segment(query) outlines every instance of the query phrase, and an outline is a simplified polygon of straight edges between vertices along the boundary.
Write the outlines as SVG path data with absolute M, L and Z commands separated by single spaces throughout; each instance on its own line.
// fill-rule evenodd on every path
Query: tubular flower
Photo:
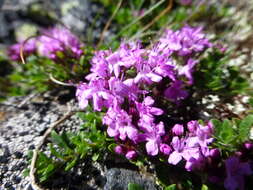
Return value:
M 25 42 L 25 41 L 20 42 L 9 47 L 7 53 L 11 60 L 16 61 L 20 61 L 21 59 L 20 54 L 21 48 L 22 46 L 23 55 L 26 57 L 36 52 L 36 39 L 32 38 Z
M 176 164 L 181 160 L 185 160 L 187 164 L 187 169 L 190 170 L 198 166 L 202 165 L 202 161 L 208 153 L 209 135 L 196 122 L 196 127 L 189 131 L 185 131 L 183 125 L 175 125 L 172 131 L 175 136 L 170 138 L 167 142 L 163 141 L 166 131 L 164 121 L 159 119 L 167 111 L 158 107 L 157 99 L 178 104 L 189 95 L 185 87 L 192 85 L 194 68 L 197 63 L 194 56 L 208 48 L 210 44 L 203 33 L 201 28 L 191 28 L 187 26 L 178 31 L 174 31 L 168 30 L 157 43 L 150 48 L 143 48 L 140 42 L 122 43 L 116 51 L 106 50 L 96 52 L 91 61 L 91 72 L 86 77 L 87 82 L 80 83 L 77 87 L 76 96 L 82 109 L 86 108 L 89 102 L 91 102 L 95 111 L 105 110 L 105 114 L 103 118 L 103 122 L 107 127 L 107 132 L 109 136 L 114 138 L 121 146 L 132 147 L 137 149 L 122 152 L 119 146 L 115 152 L 123 154 L 129 159 L 136 157 L 138 153 L 138 144 L 143 144 L 148 155 L 152 156 L 156 156 L 160 153 L 169 157 L 169 163 Z M 185 61 L 179 63 L 175 56 L 182 57 Z M 155 87 L 160 85 L 165 85 L 162 90 Z M 184 134 L 186 134 L 186 138 L 178 138 Z M 158 97 L 153 93 L 157 91 Z
M 76 36 L 72 34 L 69 30 L 61 28 L 50 28 L 52 29 L 44 30 L 41 35 L 38 39 L 38 50 L 40 54 L 51 59 L 55 59 L 57 58 L 57 54 L 58 52 L 62 52 L 65 56 L 68 56 L 74 58 L 78 58 L 81 56 L 82 52 L 81 48 L 81 44 Z

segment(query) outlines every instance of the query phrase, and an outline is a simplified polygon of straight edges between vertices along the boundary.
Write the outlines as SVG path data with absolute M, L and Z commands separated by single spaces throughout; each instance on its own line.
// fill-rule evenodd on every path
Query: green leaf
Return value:
M 67 162 L 67 164 L 64 170 L 67 171 L 74 167 L 76 164 L 78 160 L 78 157 L 75 158 L 75 159 L 70 162 Z
M 201 190 L 208 190 L 208 187 L 204 184 L 203 183 Z
M 114 150 L 117 145 L 118 144 L 112 143 L 108 146 L 108 149 L 112 152 L 114 152 Z
M 251 105 L 252 108 L 253 106 L 253 98 L 250 98 L 249 101 L 250 106 Z
M 250 131 L 253 126 L 253 115 L 248 115 L 248 116 L 244 118 L 241 122 L 239 126 L 239 131 L 240 139 L 243 141 L 248 140 L 248 136 L 249 138 Z
M 28 177 L 29 175 L 30 169 L 26 168 L 23 172 L 24 173 L 22 173 L 24 177 Z
M 172 184 L 168 186 L 164 189 L 167 190 L 176 190 L 176 184 Z
M 49 177 L 53 175 L 53 174 L 56 170 L 55 171 L 56 166 L 53 164 L 49 164 L 47 167 L 42 170 L 43 171 L 40 176 L 39 180 L 40 182 L 44 182 L 44 181 L 48 180 Z
M 236 135 L 234 134 L 233 123 L 227 119 L 226 119 L 222 122 L 218 120 L 211 120 L 215 127 L 215 136 L 218 140 L 223 142 L 224 144 L 228 144 L 232 141 L 233 141 Z
M 64 160 L 64 156 L 53 147 L 52 143 L 49 144 L 50 151 L 52 155 L 63 160 Z
M 62 148 L 64 148 L 66 150 L 70 149 L 70 148 L 64 138 L 60 135 L 59 135 L 54 131 L 52 131 L 51 134 L 52 141 Z
M 97 161 L 99 157 L 99 154 L 98 153 L 94 153 L 92 157 L 93 162 L 94 161 Z
M 143 187 L 138 184 L 133 183 L 129 183 L 128 186 L 128 190 L 144 190 Z

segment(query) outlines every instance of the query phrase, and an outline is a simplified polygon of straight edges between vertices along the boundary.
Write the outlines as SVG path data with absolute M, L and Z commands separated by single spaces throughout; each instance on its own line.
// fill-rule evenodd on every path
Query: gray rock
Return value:
M 23 153 L 19 151 L 18 151 L 14 152 L 14 154 L 15 158 L 19 159 L 23 157 Z
M 7 157 L 4 156 L 0 156 L 0 163 L 4 164 L 8 162 L 8 161 Z
M 107 180 L 104 190 L 127 190 L 128 188 L 128 184 L 131 183 L 139 184 L 141 186 L 146 190 L 156 190 L 155 184 L 152 180 L 140 175 L 138 172 L 130 170 L 119 168 L 112 168 L 108 170 L 105 175 Z
M 0 12 L 0 21 L 1 25 L 0 30 L 0 43 L 5 43 L 9 44 L 14 42 L 19 37 L 26 38 L 29 36 L 36 34 L 36 32 L 42 28 L 46 28 L 51 27 L 60 23 L 70 29 L 80 37 L 84 40 L 87 40 L 88 30 L 89 27 L 92 26 L 92 36 L 88 36 L 94 39 L 92 40 L 98 39 L 103 28 L 108 18 L 106 12 L 103 7 L 88 0 L 19 0 L 9 0 L 3 2 L 2 10 Z M 106 36 L 105 41 L 112 33 L 109 32 L 109 36 Z M 97 14 L 102 15 L 98 18 Z M 95 21 L 94 18 L 97 18 Z M 1 0 L 0 5 L 1 7 Z
M 13 183 L 17 184 L 20 183 L 21 179 L 21 177 L 14 175 L 13 175 L 11 179 L 12 179 Z
M 24 178 L 22 173 L 27 167 L 27 163 L 26 159 L 28 151 L 34 149 L 36 144 L 37 144 L 41 138 L 42 133 L 38 133 L 37 131 L 41 131 L 43 125 L 43 131 L 49 127 L 53 122 L 57 120 L 62 116 L 63 112 L 62 110 L 66 110 L 66 106 L 61 105 L 56 101 L 46 100 L 37 107 L 36 99 L 27 103 L 27 109 L 20 109 L 13 107 L 0 107 L 0 111 L 5 112 L 7 116 L 5 121 L 1 122 L 0 134 L 0 184 L 5 184 L 5 189 L 25 189 L 29 187 L 29 178 Z M 82 121 L 75 118 L 72 118 L 77 120 L 75 122 L 68 121 L 69 124 L 64 127 L 69 128 L 65 130 L 70 130 L 70 126 L 76 128 L 80 127 Z M 9 105 L 17 105 L 24 98 L 16 98 L 16 101 L 11 98 L 4 102 L 4 104 Z M 47 118 L 45 122 L 44 118 Z

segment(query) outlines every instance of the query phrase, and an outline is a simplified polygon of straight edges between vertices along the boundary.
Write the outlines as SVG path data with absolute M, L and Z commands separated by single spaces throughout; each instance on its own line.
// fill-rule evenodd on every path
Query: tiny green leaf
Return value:
M 167 190 L 176 190 L 176 184 L 172 184 L 168 186 L 164 189 Z
M 78 157 L 75 157 L 75 159 L 68 163 L 67 164 L 64 170 L 67 171 L 74 167 L 76 164 L 78 160 Z
M 128 190 L 144 190 L 143 187 L 138 184 L 133 183 L 129 183 L 128 186 Z
M 241 122 L 239 126 L 239 134 L 242 141 L 248 140 L 248 139 L 250 132 L 250 131 L 253 126 L 253 115 L 248 115 L 248 116 L 244 118 Z
M 201 190 L 208 190 L 208 187 L 204 184 L 203 183 Z

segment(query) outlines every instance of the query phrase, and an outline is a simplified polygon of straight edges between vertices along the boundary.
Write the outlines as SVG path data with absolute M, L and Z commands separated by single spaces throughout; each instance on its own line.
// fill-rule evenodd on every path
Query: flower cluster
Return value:
M 200 124 L 196 121 L 191 121 L 187 123 L 187 127 L 188 131 L 184 134 L 184 129 L 182 125 L 177 124 L 172 128 L 172 132 L 176 135 L 172 139 L 171 145 L 173 149 L 173 151 L 169 156 L 168 162 L 175 165 L 183 158 L 186 162 L 185 168 L 189 171 L 196 170 L 194 169 L 200 170 L 205 167 L 206 162 L 206 158 L 212 155 L 212 150 L 210 150 L 208 146 L 213 140 L 212 136 L 213 134 L 213 127 L 211 123 L 210 122 L 205 126 L 204 126 Z M 184 137 L 179 137 L 179 136 L 183 136 Z
M 27 41 L 23 41 L 13 45 L 8 49 L 8 55 L 12 61 L 19 61 L 21 60 L 20 56 L 21 46 L 24 48 L 22 48 L 23 54 L 24 56 L 28 56 L 37 52 L 40 56 L 44 56 L 49 58 L 53 60 L 57 60 L 59 52 L 60 53 L 62 54 L 66 57 L 75 58 L 79 58 L 82 54 L 83 52 L 81 48 L 82 44 L 79 41 L 77 37 L 68 30 L 63 28 L 59 28 L 55 27 L 57 28 L 53 28 L 42 31 L 42 34 L 35 38 L 28 39 Z
M 38 45 L 38 50 L 40 54 L 47 57 L 51 59 L 56 59 L 57 57 L 57 52 L 62 52 L 67 55 L 77 58 L 81 56 L 82 52 L 81 48 L 81 44 L 76 36 L 75 36 L 68 30 L 66 29 L 52 28 L 42 32 L 42 35 L 38 37 L 39 47 Z
M 144 143 L 146 148 L 146 153 L 151 156 L 155 156 L 161 154 L 168 156 L 169 163 L 176 164 L 183 158 L 186 162 L 186 169 L 191 170 L 198 167 L 202 164 L 204 158 L 209 155 L 208 145 L 212 140 L 211 136 L 212 132 L 210 124 L 203 126 L 195 121 L 189 122 L 187 126 L 189 131 L 184 133 L 184 126 L 177 124 L 171 130 L 166 128 L 163 121 L 158 119 L 165 111 L 160 104 L 157 108 L 157 100 L 163 100 L 167 102 L 173 102 L 177 104 L 188 96 L 188 94 L 185 88 L 193 83 L 193 77 L 192 75 L 195 65 L 199 62 L 194 58 L 212 45 L 202 32 L 202 28 L 194 28 L 187 26 L 178 31 L 167 30 L 160 40 L 150 48 L 143 48 L 139 42 L 135 43 L 124 43 L 114 52 L 108 50 L 96 52 L 91 62 L 92 66 L 90 74 L 86 76 L 87 82 L 80 83 L 77 87 L 76 95 L 79 102 L 80 108 L 84 109 L 91 99 L 95 111 L 101 111 L 105 109 L 106 112 L 103 118 L 103 122 L 107 127 L 107 132 L 110 137 L 114 137 L 118 144 L 115 151 L 120 154 L 125 154 L 127 158 L 131 159 L 135 158 L 140 151 L 137 147 L 138 144 Z M 170 133 L 173 135 L 165 138 Z M 159 85 L 164 87 L 158 89 Z
M 21 60 L 20 55 L 21 48 L 22 48 L 23 54 L 24 56 L 28 56 L 36 52 L 36 40 L 34 39 L 29 39 L 29 40 L 25 42 L 26 41 L 20 41 L 22 42 L 13 45 L 9 47 L 8 51 L 7 53 L 10 59 L 14 61 L 19 61 Z

